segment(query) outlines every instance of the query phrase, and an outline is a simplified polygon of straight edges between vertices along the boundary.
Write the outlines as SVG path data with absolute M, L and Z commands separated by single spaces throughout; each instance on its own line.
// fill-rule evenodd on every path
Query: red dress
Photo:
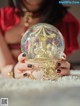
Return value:
M 71 53 L 75 50 L 79 48 L 79 46 L 77 40 L 80 27 L 79 28 L 79 23 L 76 19 L 72 14 L 68 12 L 64 17 L 61 22 L 55 24 L 54 26 L 55 26 L 60 30 L 63 35 L 65 43 L 65 51 L 66 55 L 70 54 Z M 0 28 L 3 34 L 5 34 L 5 32 L 14 26 L 19 23 L 20 20 L 18 16 L 16 15 L 15 10 L 12 10 L 14 9 L 7 7 L 9 8 L 4 8 L 0 9 Z

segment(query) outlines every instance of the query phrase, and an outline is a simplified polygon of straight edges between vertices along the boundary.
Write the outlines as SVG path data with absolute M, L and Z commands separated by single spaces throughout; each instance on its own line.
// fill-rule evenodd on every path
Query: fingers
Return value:
M 61 58 L 62 60 L 66 60 L 66 56 L 63 52 L 63 54 Z
M 14 70 L 15 74 L 15 78 L 22 78 L 28 76 L 26 77 L 30 76 L 33 71 L 33 65 L 31 64 L 21 63 L 17 63 L 17 65 L 16 65 Z
M 25 53 L 21 53 L 18 57 L 18 62 L 24 63 L 26 59 L 26 54 Z
M 69 75 L 70 73 L 70 63 L 69 63 L 66 61 L 60 61 L 58 64 L 57 62 L 56 73 L 61 75 L 62 76 Z
M 62 61 L 61 61 L 57 63 L 57 67 L 60 67 L 64 69 L 65 68 L 71 69 L 70 68 L 70 63 L 64 60 Z
M 66 68 L 62 69 L 63 68 L 59 68 L 56 70 L 57 74 L 58 74 L 62 76 L 66 76 L 70 74 L 70 70 Z
M 27 71 L 20 73 L 20 70 L 19 73 L 16 73 L 15 76 L 17 79 L 21 78 L 25 78 L 30 76 L 31 74 L 31 72 L 29 71 Z
M 33 70 L 34 68 L 35 67 L 31 64 L 23 63 L 18 63 L 18 67 L 17 65 L 18 70 L 22 71 Z
M 32 64 L 34 63 L 29 62 L 31 61 L 26 60 L 26 55 L 27 54 L 23 53 L 19 55 L 18 58 L 18 62 L 15 67 L 15 74 L 16 78 L 22 78 L 26 76 L 29 76 L 34 70 L 36 66 L 34 65 Z

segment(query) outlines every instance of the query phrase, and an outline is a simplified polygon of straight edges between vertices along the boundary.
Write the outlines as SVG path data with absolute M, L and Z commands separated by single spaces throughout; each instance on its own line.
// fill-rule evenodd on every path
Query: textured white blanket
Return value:
M 67 77 L 60 78 L 56 81 L 35 81 L 34 79 L 34 81 L 24 78 L 26 79 L 18 79 L 20 80 L 14 79 L 6 79 L 0 78 L 0 98 L 7 97 L 9 101 L 9 106 L 80 106 L 80 78 L 78 77 L 72 76 L 74 77 L 70 76 Z

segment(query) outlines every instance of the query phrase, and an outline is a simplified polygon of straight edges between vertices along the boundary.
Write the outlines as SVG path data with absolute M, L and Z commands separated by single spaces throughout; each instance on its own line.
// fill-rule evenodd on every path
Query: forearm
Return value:
M 14 62 L 13 58 L 9 49 L 7 45 L 2 36 L 1 34 L 0 36 L 0 59 L 1 63 L 0 61 L 0 66 L 8 65 L 9 64 L 13 64 Z
M 1 34 L 0 32 L 0 69 L 4 67 L 5 66 L 12 64 L 16 63 L 15 62 L 8 47 L 2 35 Z

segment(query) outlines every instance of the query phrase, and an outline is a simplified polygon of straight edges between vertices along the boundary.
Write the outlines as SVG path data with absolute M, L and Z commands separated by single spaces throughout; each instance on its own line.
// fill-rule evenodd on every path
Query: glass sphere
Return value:
M 40 23 L 38 24 L 37 24 L 29 28 L 25 33 L 22 38 L 21 43 L 21 48 L 22 52 L 26 53 L 28 59 L 34 59 L 38 58 L 49 59 L 53 59 L 58 60 L 62 55 L 64 51 L 64 42 L 63 37 L 59 30 L 55 27 L 49 24 L 44 23 Z
M 53 80 L 58 78 L 59 76 L 60 78 L 59 74 L 55 74 L 56 72 L 56 66 L 58 61 L 60 61 L 62 56 L 63 56 L 64 48 L 64 42 L 63 37 L 59 30 L 53 26 L 45 23 L 41 23 L 37 24 L 29 28 L 23 36 L 21 42 L 21 49 L 23 53 L 26 53 L 26 56 L 28 60 L 28 62 L 34 65 L 35 65 L 36 68 L 33 69 L 32 74 L 28 77 L 31 79 L 38 79 L 39 81 L 39 79 L 43 80 L 41 79 L 48 80 Z M 27 65 L 27 61 L 26 59 L 26 63 Z

